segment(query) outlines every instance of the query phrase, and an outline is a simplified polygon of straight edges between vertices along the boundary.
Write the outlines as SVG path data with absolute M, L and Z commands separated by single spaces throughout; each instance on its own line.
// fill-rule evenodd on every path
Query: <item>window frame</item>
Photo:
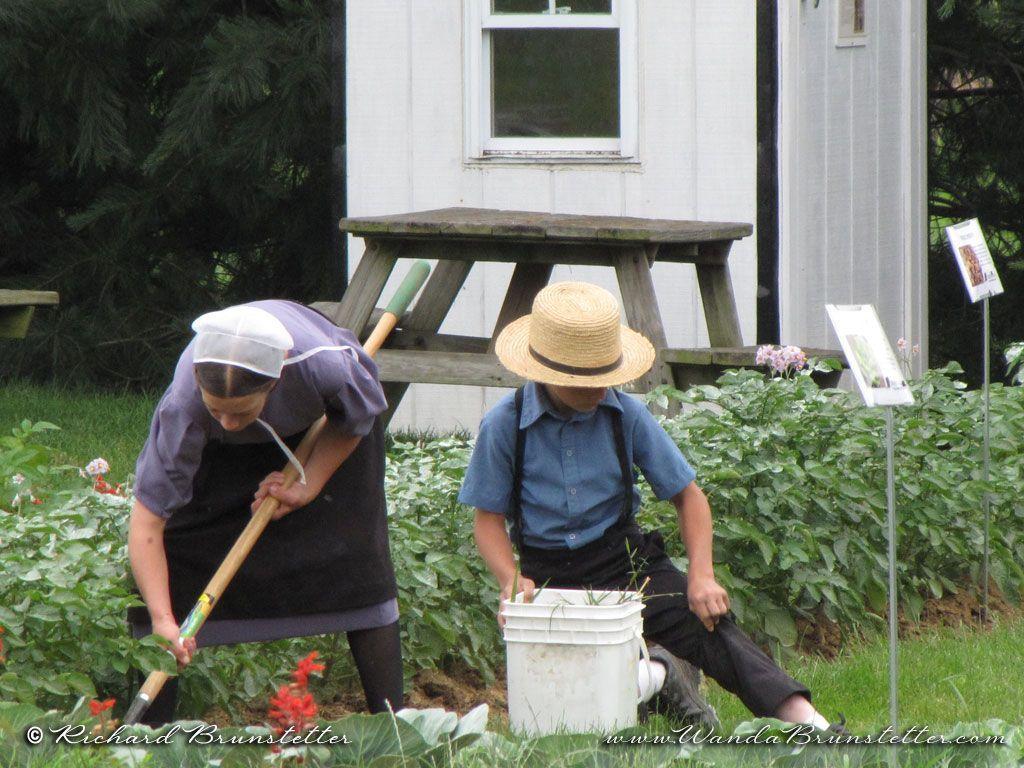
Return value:
M 576 161 L 636 160 L 639 105 L 637 53 L 637 0 L 611 0 L 611 14 L 491 14 L 491 0 L 465 0 L 465 52 L 464 109 L 467 159 L 473 161 L 522 158 L 544 160 L 570 159 Z M 563 137 L 492 137 L 491 42 L 490 29 L 619 29 L 619 136 L 615 138 Z

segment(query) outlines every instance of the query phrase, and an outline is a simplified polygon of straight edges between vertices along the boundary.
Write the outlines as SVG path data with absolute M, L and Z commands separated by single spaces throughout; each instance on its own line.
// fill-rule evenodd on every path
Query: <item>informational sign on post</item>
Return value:
M 966 288 L 972 302 L 1003 293 L 1003 287 L 977 218 L 965 221 L 946 227 L 946 233 L 953 256 L 958 266 Z
M 869 407 L 905 404 L 912 404 L 914 400 L 899 364 L 872 305 L 836 305 L 828 304 L 826 308 L 856 382 L 865 402 Z
M 945 228 L 950 247 L 964 281 L 965 287 L 972 302 L 982 301 L 983 315 L 982 335 L 983 353 L 983 447 L 982 455 L 983 469 L 982 479 L 987 484 L 990 473 L 990 399 L 991 339 L 989 297 L 1003 293 L 1003 288 L 979 223 L 977 219 L 971 219 Z M 988 622 L 988 595 L 990 540 L 990 495 L 986 492 L 983 499 L 984 532 L 983 536 L 982 589 L 982 622 Z
M 826 310 L 835 330 L 866 405 L 870 407 L 883 406 L 886 422 L 886 479 L 888 562 L 890 724 L 895 731 L 898 727 L 898 625 L 896 564 L 897 548 L 897 534 L 895 500 L 894 447 L 893 405 L 912 404 L 914 400 L 873 305 L 826 305 Z

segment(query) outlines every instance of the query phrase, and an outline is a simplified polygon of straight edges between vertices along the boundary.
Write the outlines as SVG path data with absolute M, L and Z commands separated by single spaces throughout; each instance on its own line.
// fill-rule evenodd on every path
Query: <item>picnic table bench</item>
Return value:
M 341 302 L 313 304 L 338 324 L 368 334 L 377 315 L 377 303 L 398 258 L 437 260 L 436 266 L 414 307 L 407 313 L 376 358 L 392 414 L 410 383 L 461 384 L 503 387 L 517 387 L 523 381 L 502 367 L 494 354 L 495 338 L 508 323 L 530 312 L 535 294 L 548 283 L 555 264 L 607 266 L 615 270 L 627 326 L 647 336 L 659 353 L 653 368 L 635 384 L 641 392 L 666 383 L 682 388 L 704 380 L 702 372 L 720 364 L 716 355 L 728 351 L 729 359 L 754 364 L 755 347 L 744 348 L 728 264 L 731 243 L 753 233 L 751 224 L 541 213 L 456 207 L 386 216 L 341 219 L 340 230 L 364 238 L 366 248 Z M 710 349 L 669 349 L 650 268 L 656 261 L 694 265 L 710 342 Z M 489 337 L 456 336 L 437 332 L 476 262 L 507 262 L 515 265 L 493 332 Z
M 50 291 L 44 291 L 0 289 L 0 338 L 19 339 L 25 337 L 36 307 L 41 306 L 59 304 L 59 293 Z

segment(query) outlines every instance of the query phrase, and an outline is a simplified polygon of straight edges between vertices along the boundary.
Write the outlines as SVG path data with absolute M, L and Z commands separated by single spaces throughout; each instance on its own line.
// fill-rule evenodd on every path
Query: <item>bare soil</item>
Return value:
M 463 715 L 481 703 L 487 703 L 490 707 L 492 725 L 508 721 L 505 679 L 501 675 L 489 686 L 474 669 L 461 668 L 449 673 L 435 669 L 422 670 L 414 676 L 412 687 L 407 693 L 406 706 L 418 708 L 443 708 Z M 981 594 L 971 585 L 965 584 L 958 592 L 935 599 L 926 599 L 919 622 L 913 622 L 900 614 L 899 631 L 901 637 L 916 637 L 938 628 L 981 627 Z M 799 638 L 797 647 L 801 653 L 835 659 L 843 647 L 856 644 L 861 638 L 844 636 L 838 625 L 820 614 L 813 620 L 797 619 Z M 366 711 L 362 691 L 340 693 L 333 700 L 320 702 L 320 716 L 327 720 L 336 720 L 353 713 Z M 240 723 L 257 723 L 265 721 L 265 705 L 255 704 L 232 715 L 218 709 L 211 710 L 203 717 L 209 723 L 224 726 Z M 995 616 L 1014 619 L 1024 615 L 1024 606 L 1009 604 L 993 583 L 989 592 L 989 625 Z
M 914 621 L 900 611 L 898 632 L 901 638 L 913 638 L 937 629 L 969 626 L 978 628 L 982 626 L 981 592 L 972 583 L 964 582 L 956 593 L 926 600 L 919 619 Z M 804 654 L 817 655 L 830 660 L 835 659 L 844 646 L 856 644 L 861 638 L 844 636 L 839 626 L 820 613 L 812 620 L 797 618 L 798 636 L 798 650 Z M 1009 604 L 994 582 L 990 582 L 989 595 L 989 627 L 994 616 L 1014 618 L 1024 615 L 1024 606 Z M 888 610 L 880 615 L 887 620 Z

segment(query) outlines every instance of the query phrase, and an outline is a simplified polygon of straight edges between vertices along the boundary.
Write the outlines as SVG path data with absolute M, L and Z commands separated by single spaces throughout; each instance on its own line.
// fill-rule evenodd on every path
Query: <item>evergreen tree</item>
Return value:
M 330 21 L 326 4 L 302 0 L 3 0 L 0 4 L 0 136 L 5 169 L 0 178 L 0 285 L 61 291 L 61 307 L 39 312 L 28 340 L 0 345 L 0 372 L 132 386 L 156 386 L 168 380 L 174 360 L 189 336 L 188 321 L 198 313 L 235 302 L 271 297 L 308 301 L 338 297 L 342 286 L 334 284 L 342 254 L 332 252 L 331 175 L 333 140 L 330 124 Z
M 961 361 L 974 383 L 982 379 L 981 306 L 969 303 L 942 229 L 953 222 L 979 217 L 1006 292 L 990 301 L 993 338 L 993 381 L 1001 379 L 1006 369 L 997 352 L 1013 341 L 1024 340 L 1024 317 L 1019 309 L 1024 283 L 1024 118 L 1024 0 L 930 0 L 928 26 L 929 120 L 930 142 L 929 171 L 931 234 L 929 281 L 931 363 L 936 365 L 951 359 Z

